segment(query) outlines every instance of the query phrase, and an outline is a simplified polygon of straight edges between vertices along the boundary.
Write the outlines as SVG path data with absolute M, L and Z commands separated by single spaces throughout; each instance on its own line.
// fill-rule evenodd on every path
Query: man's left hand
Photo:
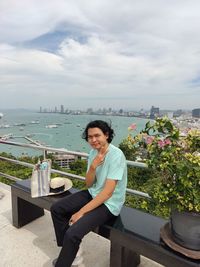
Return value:
M 78 211 L 79 212 L 74 213 L 70 219 L 69 222 L 69 224 L 72 224 L 79 220 L 84 214 L 82 212 Z

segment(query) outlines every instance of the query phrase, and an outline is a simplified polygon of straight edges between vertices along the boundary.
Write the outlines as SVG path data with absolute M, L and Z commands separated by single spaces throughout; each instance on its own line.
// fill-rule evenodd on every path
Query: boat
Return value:
M 3 113 L 0 113 L 0 120 L 3 116 Z
M 11 138 L 13 138 L 13 134 L 11 133 L 4 135 L 1 137 L 2 138 L 0 139 L 5 141 Z
M 23 123 L 15 123 L 14 126 L 19 126 L 23 127 L 27 125 Z
M 8 124 L 2 124 L 1 123 L 0 128 L 10 128 L 10 125 Z
M 34 134 L 26 134 L 28 135 L 24 136 L 30 138 L 34 136 Z
M 55 124 L 49 124 L 51 125 L 47 125 L 44 127 L 49 128 L 57 128 L 59 127 Z
M 31 124 L 39 124 L 40 122 L 38 120 L 34 121 L 34 120 L 29 123 Z

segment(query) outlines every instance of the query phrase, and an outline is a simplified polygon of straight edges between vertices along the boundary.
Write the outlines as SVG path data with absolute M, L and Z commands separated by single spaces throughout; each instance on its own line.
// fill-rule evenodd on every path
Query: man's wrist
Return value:
M 96 166 L 92 163 L 90 167 L 90 168 L 92 171 L 96 171 Z
M 84 212 L 84 207 L 79 210 L 79 211 L 82 216 L 87 212 Z

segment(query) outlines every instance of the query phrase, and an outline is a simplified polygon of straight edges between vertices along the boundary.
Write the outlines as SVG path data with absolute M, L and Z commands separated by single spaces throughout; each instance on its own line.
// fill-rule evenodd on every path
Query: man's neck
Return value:
M 105 151 L 108 149 L 109 145 L 109 143 L 106 143 L 104 146 Z M 98 153 L 102 148 L 102 147 L 99 149 L 97 149 Z

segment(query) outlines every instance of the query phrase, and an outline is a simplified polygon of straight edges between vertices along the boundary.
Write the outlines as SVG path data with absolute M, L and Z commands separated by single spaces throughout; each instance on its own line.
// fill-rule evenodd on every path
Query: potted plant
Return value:
M 162 118 L 157 118 L 153 123 L 151 122 L 146 123 L 145 129 L 135 136 L 129 135 L 128 138 L 129 145 L 131 144 L 137 152 L 137 156 L 142 160 L 147 163 L 148 167 L 154 171 L 155 177 L 148 192 L 152 199 L 163 209 L 171 210 L 170 224 L 173 237 L 176 242 L 181 245 L 190 249 L 200 250 L 200 130 L 190 130 L 184 133 L 180 133 L 180 130 L 166 117 Z

